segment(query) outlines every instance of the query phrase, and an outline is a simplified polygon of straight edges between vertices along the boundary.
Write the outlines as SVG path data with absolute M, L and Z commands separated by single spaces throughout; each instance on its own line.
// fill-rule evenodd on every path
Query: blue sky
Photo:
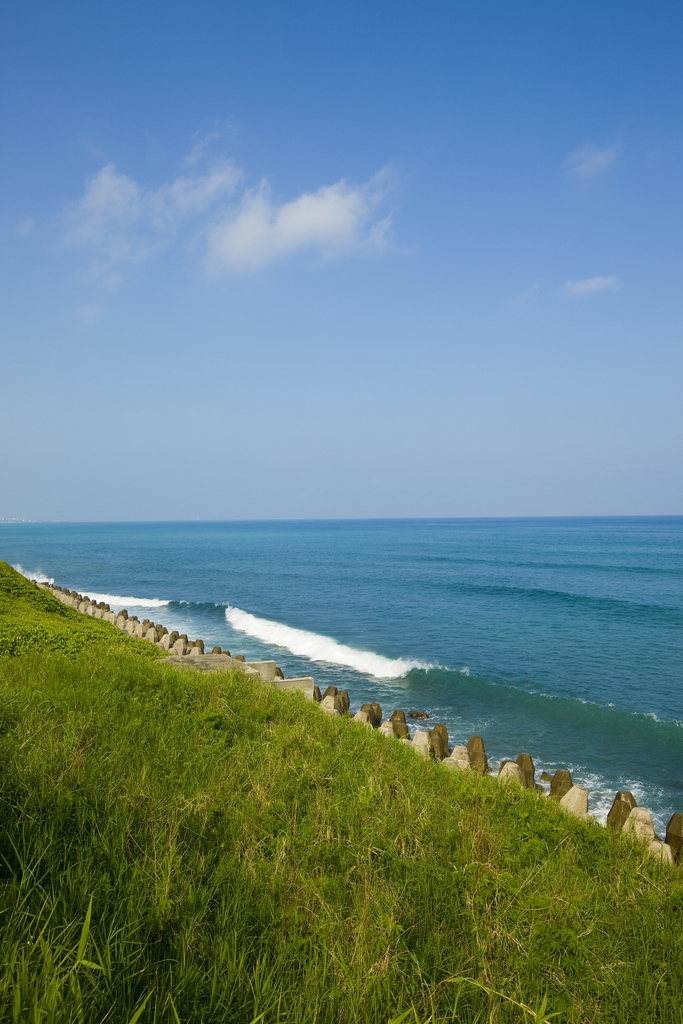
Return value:
M 92 520 L 647 514 L 682 513 L 681 334 L 682 9 L 678 3 L 590 2 L 226 2 L 9 2 L 2 13 L 1 185 L 2 307 L 0 434 L 0 518 Z

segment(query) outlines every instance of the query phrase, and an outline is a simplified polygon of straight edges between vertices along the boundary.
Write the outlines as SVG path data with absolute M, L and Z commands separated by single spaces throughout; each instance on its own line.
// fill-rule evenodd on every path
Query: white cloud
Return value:
M 609 276 L 607 277 L 597 277 L 575 281 L 567 281 L 564 286 L 565 293 L 574 296 L 584 295 L 607 290 L 618 290 L 622 284 L 618 276 Z
M 88 279 L 106 288 L 116 288 L 122 280 L 116 264 L 141 260 L 169 243 L 183 224 L 195 218 L 195 237 L 206 240 L 207 249 L 205 264 L 207 273 L 215 277 L 237 271 L 254 271 L 300 250 L 312 250 L 324 259 L 355 251 L 378 252 L 388 248 L 392 214 L 380 216 L 379 211 L 392 186 L 392 175 L 386 168 L 362 185 L 351 185 L 344 179 L 279 205 L 274 203 L 266 180 L 256 189 L 237 191 L 245 175 L 227 159 L 215 160 L 203 175 L 197 171 L 206 147 L 215 136 L 211 135 L 198 139 L 182 166 L 183 170 L 172 180 L 152 189 L 144 189 L 130 176 L 120 172 L 110 162 L 86 180 L 82 197 L 66 209 L 59 219 L 66 244 L 86 246 L 98 251 L 98 262 L 92 266 Z
M 231 162 L 219 159 L 204 175 L 181 175 L 156 189 L 144 189 L 130 176 L 117 172 L 113 164 L 108 164 L 87 179 L 82 198 L 66 210 L 61 219 L 67 228 L 65 240 L 71 244 L 87 245 L 102 250 L 108 263 L 99 270 L 110 283 L 113 277 L 107 273 L 113 263 L 123 260 L 136 260 L 148 255 L 171 238 L 184 220 L 207 211 L 213 204 L 234 192 L 241 175 Z
M 279 259 L 301 250 L 312 250 L 327 258 L 362 250 L 378 252 L 388 248 L 391 215 L 376 220 L 377 209 L 384 201 L 391 186 L 391 174 L 384 169 L 363 185 L 353 186 L 343 179 L 333 185 L 321 187 L 314 193 L 305 193 L 289 202 L 274 206 L 266 181 L 257 189 L 244 195 L 240 208 L 210 227 L 206 233 L 208 247 L 206 267 L 208 273 L 217 276 L 237 271 L 255 271 Z
M 585 143 L 567 156 L 564 161 L 563 165 L 567 173 L 579 178 L 588 179 L 593 177 L 605 170 L 614 163 L 620 154 L 619 146 L 605 147 L 600 147 L 590 143 Z

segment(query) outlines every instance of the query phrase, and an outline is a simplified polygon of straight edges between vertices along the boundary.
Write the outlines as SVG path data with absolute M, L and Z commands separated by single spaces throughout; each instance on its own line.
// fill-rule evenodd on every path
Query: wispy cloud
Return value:
M 99 317 L 102 311 L 100 304 L 91 304 L 89 305 L 83 305 L 78 308 L 78 317 L 83 324 L 90 327 Z
M 344 179 L 279 204 L 274 201 L 267 180 L 252 190 L 244 187 L 244 172 L 227 159 L 214 160 L 202 174 L 197 168 L 205 159 L 205 149 L 215 136 L 209 135 L 194 140 L 193 148 L 182 164 L 182 173 L 156 188 L 143 188 L 135 179 L 107 164 L 86 180 L 83 195 L 58 218 L 67 244 L 88 247 L 97 252 L 99 261 L 90 276 L 104 287 L 116 287 L 122 278 L 115 266 L 146 258 L 171 241 L 184 224 L 194 220 L 194 235 L 206 243 L 205 270 L 211 276 L 256 271 L 297 251 L 308 250 L 325 259 L 353 252 L 380 252 L 390 247 L 391 213 L 380 213 L 393 186 L 393 174 L 386 168 L 361 185 L 353 185 Z
M 571 280 L 566 282 L 564 286 L 564 292 L 569 295 L 574 296 L 580 296 L 608 290 L 618 290 L 621 286 L 621 282 L 618 276 L 608 276 L 606 277 L 596 277 L 575 281 Z
M 66 229 L 65 240 L 68 244 L 87 245 L 100 251 L 106 262 L 100 269 L 104 284 L 112 285 L 111 265 L 120 261 L 141 259 L 168 243 L 183 222 L 196 215 L 204 213 L 217 202 L 234 192 L 241 178 L 241 173 L 229 160 L 219 160 L 214 162 L 205 174 L 183 174 L 155 189 L 143 189 L 132 177 L 118 172 L 111 162 L 86 180 L 84 193 L 80 200 L 68 207 L 60 219 Z
M 602 147 L 590 143 L 586 143 L 569 154 L 565 159 L 563 163 L 564 168 L 567 173 L 577 178 L 588 179 L 592 178 L 604 171 L 616 161 L 620 154 L 620 146 Z
M 259 188 L 244 195 L 239 208 L 208 229 L 206 267 L 209 274 L 216 276 L 242 271 L 255 271 L 297 251 L 310 250 L 325 259 L 357 251 L 380 252 L 388 248 L 391 214 L 379 219 L 377 213 L 391 188 L 393 176 L 385 169 L 364 184 L 354 186 L 343 180 L 279 205 L 273 203 L 267 182 L 263 182 Z

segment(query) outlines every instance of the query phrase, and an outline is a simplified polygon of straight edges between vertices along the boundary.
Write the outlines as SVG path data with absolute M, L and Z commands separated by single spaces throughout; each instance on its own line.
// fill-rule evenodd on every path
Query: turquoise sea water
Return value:
M 247 656 L 247 661 L 274 656 L 287 675 L 313 674 L 322 689 L 330 683 L 348 689 L 353 706 L 377 698 L 385 711 L 423 709 L 445 723 L 454 742 L 465 742 L 473 732 L 483 735 L 490 761 L 528 750 L 539 770 L 566 767 L 590 793 L 590 810 L 603 820 L 616 789 L 631 789 L 640 805 L 650 808 L 660 834 L 673 810 L 683 811 L 683 517 L 640 518 L 73 524 L 0 524 L 0 556 L 32 577 L 44 577 L 90 596 Z

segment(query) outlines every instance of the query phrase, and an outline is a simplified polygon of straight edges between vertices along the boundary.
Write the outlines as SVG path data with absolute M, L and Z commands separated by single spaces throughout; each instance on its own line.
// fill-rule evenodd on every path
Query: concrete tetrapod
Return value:
M 558 769 L 552 779 L 551 784 L 550 792 L 549 796 L 554 799 L 559 801 L 572 788 L 573 784 L 571 773 L 566 770 Z
M 406 721 L 405 713 L 401 710 L 395 710 L 392 714 L 389 720 L 395 725 L 395 734 L 400 738 L 409 738 L 410 734 Z
M 535 766 L 531 755 L 527 753 L 520 753 L 515 761 L 521 770 L 523 778 L 523 784 L 528 790 L 533 790 L 535 786 Z
M 346 710 L 345 703 L 341 695 L 338 694 L 334 695 L 328 695 L 323 697 L 320 703 L 320 707 L 327 712 L 341 715 Z
M 656 857 L 660 862 L 673 864 L 674 860 L 671 848 L 668 844 L 664 843 L 656 839 L 649 842 L 647 847 L 650 854 Z
M 559 803 L 569 814 L 585 819 L 588 817 L 588 793 L 586 789 L 577 785 L 573 785 L 571 789 L 560 799 Z
M 376 701 L 371 704 L 366 703 L 362 705 L 360 710 L 367 713 L 374 728 L 376 728 L 381 724 L 382 718 L 382 710 L 380 706 Z
M 667 825 L 666 834 L 666 842 L 671 849 L 674 859 L 677 863 L 683 861 L 683 813 L 675 812 L 672 816 Z
M 448 740 L 448 733 L 446 727 L 441 723 L 437 723 L 429 733 L 432 743 L 434 754 L 437 759 L 442 760 L 449 755 Z
M 656 837 L 650 811 L 644 808 L 635 807 L 631 811 L 622 829 L 623 833 L 628 835 L 640 842 L 649 844 L 657 839 Z
M 481 736 L 473 735 L 467 743 L 467 749 L 469 754 L 470 766 L 475 769 L 485 772 L 490 771 L 485 750 L 484 742 Z
M 363 724 L 369 729 L 373 729 L 374 725 L 374 717 L 370 712 L 360 709 L 353 717 L 353 721 Z
M 637 806 L 635 799 L 630 791 L 618 791 L 615 796 L 612 806 L 607 817 L 607 826 L 616 831 L 621 831 L 632 810 Z
M 419 754 L 424 757 L 429 758 L 433 756 L 434 750 L 432 740 L 430 733 L 424 730 L 417 730 L 414 735 L 412 743 L 413 749 Z
M 451 769 L 470 770 L 470 757 L 466 746 L 456 744 L 453 748 L 449 757 L 445 758 L 441 763 Z
M 516 783 L 525 788 L 525 778 L 521 768 L 516 762 L 509 760 L 503 762 L 499 770 L 498 778 L 498 782 L 502 784 Z
M 400 734 L 397 727 L 401 724 L 388 719 L 379 726 L 378 732 L 389 738 L 400 738 Z

